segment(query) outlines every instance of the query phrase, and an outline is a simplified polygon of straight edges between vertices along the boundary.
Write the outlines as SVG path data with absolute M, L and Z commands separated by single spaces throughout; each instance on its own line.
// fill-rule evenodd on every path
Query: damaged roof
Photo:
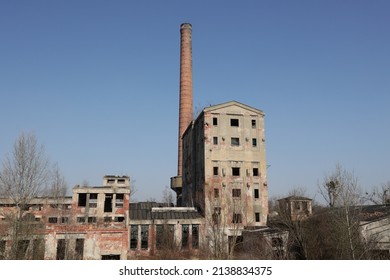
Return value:
M 171 207 L 174 205 L 169 205 L 168 208 L 166 203 L 148 202 L 141 202 L 137 203 L 131 203 L 130 205 L 129 216 L 130 220 L 153 220 L 157 219 L 161 220 L 168 219 L 198 219 L 203 217 L 193 208 L 175 207 Z

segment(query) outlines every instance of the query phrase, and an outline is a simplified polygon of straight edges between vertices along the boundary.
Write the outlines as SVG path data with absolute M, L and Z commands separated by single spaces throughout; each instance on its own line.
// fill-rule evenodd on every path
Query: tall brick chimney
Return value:
M 177 196 L 177 206 L 181 206 L 182 198 L 182 136 L 193 118 L 193 108 L 192 85 L 192 26 L 188 23 L 182 23 L 180 30 L 181 35 L 180 56 L 180 83 L 179 106 L 179 121 L 178 144 L 178 161 L 177 176 L 171 178 L 171 189 L 175 191 Z
M 178 145 L 178 176 L 182 176 L 182 137 L 186 129 L 192 120 L 193 118 L 193 108 L 192 85 L 192 28 L 191 24 L 187 23 L 183 23 L 180 28 L 181 36 L 180 59 L 180 89 L 179 122 Z

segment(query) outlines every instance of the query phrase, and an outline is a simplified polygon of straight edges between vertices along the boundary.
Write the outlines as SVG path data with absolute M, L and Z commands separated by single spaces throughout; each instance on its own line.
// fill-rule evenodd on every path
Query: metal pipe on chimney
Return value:
M 178 176 L 182 176 L 182 137 L 185 131 L 193 118 L 193 108 L 192 85 L 192 27 L 190 23 L 183 23 L 180 29 L 181 35 L 180 58 L 180 78 L 179 123 L 178 148 Z

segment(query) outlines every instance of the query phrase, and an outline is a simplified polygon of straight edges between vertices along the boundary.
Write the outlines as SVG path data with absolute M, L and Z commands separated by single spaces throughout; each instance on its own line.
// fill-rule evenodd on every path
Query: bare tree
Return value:
M 7 217 L 9 237 L 12 245 L 9 254 L 9 258 L 14 259 L 22 259 L 31 257 L 31 237 L 35 234 L 38 226 L 33 215 L 28 213 L 29 207 L 33 199 L 42 195 L 46 190 L 50 173 L 49 170 L 49 161 L 45 153 L 43 145 L 39 145 L 36 137 L 32 134 L 23 134 L 18 137 L 13 146 L 12 153 L 5 157 L 0 174 L 0 196 L 9 200 L 14 207 L 3 214 Z
M 390 181 L 388 182 L 383 184 L 379 187 L 374 187 L 371 192 L 366 192 L 363 198 L 364 200 L 377 205 L 384 204 L 389 205 L 390 203 Z

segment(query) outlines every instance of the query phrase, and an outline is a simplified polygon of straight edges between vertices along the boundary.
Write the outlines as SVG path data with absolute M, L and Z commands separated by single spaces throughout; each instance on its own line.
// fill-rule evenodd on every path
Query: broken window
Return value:
M 214 225 L 218 225 L 220 221 L 221 209 L 221 207 L 215 207 L 214 210 L 214 212 L 212 216 L 213 221 Z
M 214 188 L 214 198 L 219 198 L 219 189 L 218 188 Z
M 117 180 L 118 185 L 119 184 L 125 184 L 125 179 L 121 179 L 123 178 Z
M 241 223 L 242 223 L 242 215 L 238 213 L 233 213 L 233 216 L 232 223 L 236 224 Z
M 240 176 L 240 168 L 238 167 L 232 167 L 232 175 L 235 176 Z
M 85 223 L 86 220 L 85 217 L 77 217 L 77 221 L 76 219 L 77 223 Z
M 239 119 L 230 119 L 230 123 L 232 127 L 238 127 L 239 125 Z
M 122 222 L 126 219 L 122 216 L 116 216 L 115 218 L 114 216 L 114 221 L 117 222 Z
M 213 143 L 214 145 L 218 145 L 218 137 L 213 137 Z
M 257 199 L 259 198 L 259 189 L 254 189 L 254 198 Z
M 149 225 L 141 225 L 141 249 L 143 250 L 147 250 L 148 248 L 148 243 L 149 229 Z
M 6 245 L 6 241 L 4 240 L 0 240 L 0 260 L 6 259 L 5 258 L 5 253 Z
M 108 216 L 104 217 L 104 222 L 112 222 L 112 217 L 106 217 Z
M 257 147 L 257 139 L 256 138 L 252 138 L 252 147 Z
M 77 240 L 76 238 L 75 253 L 75 259 L 78 260 L 83 260 L 84 244 L 84 239 L 82 239 L 78 238 Z
M 295 201 L 294 204 L 296 210 L 301 210 L 301 206 L 299 201 Z
M 253 176 L 259 176 L 258 168 L 253 168 Z
M 115 179 L 107 179 L 107 183 L 110 184 L 111 184 L 115 183 Z
M 256 128 L 256 120 L 254 119 L 251 120 L 252 128 Z
M 32 259 L 37 260 L 42 260 L 44 259 L 45 247 L 45 243 L 43 239 L 34 239 L 33 242 L 33 255 Z
M 130 249 L 132 250 L 136 250 L 138 246 L 138 225 L 131 225 L 130 242 Z
M 61 223 L 64 224 L 68 223 L 69 221 L 69 217 L 61 217 Z
M 256 212 L 255 215 L 255 220 L 256 222 L 260 222 L 260 213 Z
M 123 208 L 124 200 L 124 194 L 116 194 L 115 207 L 118 208 Z
M 66 254 L 66 247 L 67 243 L 65 239 L 58 239 L 57 242 L 57 248 L 56 259 L 59 260 L 65 260 Z
M 86 207 L 87 195 L 86 193 L 79 193 L 78 198 L 78 206 L 81 207 Z
M 241 189 L 232 189 L 232 197 L 235 198 L 240 198 L 241 196 Z
M 105 197 L 104 208 L 104 212 L 112 212 L 112 201 L 113 195 L 111 194 L 106 194 Z
M 54 224 L 58 222 L 58 218 L 56 217 L 49 217 L 48 219 L 48 223 Z
M 192 225 L 192 248 L 196 249 L 199 248 L 199 225 Z
M 213 125 L 216 126 L 218 125 L 218 118 L 217 117 L 213 117 Z
M 236 137 L 232 137 L 231 140 L 231 145 L 234 146 L 239 146 L 240 144 L 240 140 L 239 142 L 240 139 Z
M 98 195 L 97 193 L 91 193 L 89 199 L 89 207 L 91 208 L 95 208 L 97 207 L 97 203 Z
M 156 225 L 156 249 L 160 250 L 161 249 L 169 249 L 173 248 L 174 244 L 174 225 Z
M 88 217 L 88 223 L 96 223 L 97 220 L 96 217 Z
M 217 176 L 218 174 L 218 167 L 213 167 L 213 175 Z
M 183 224 L 182 227 L 182 246 L 183 248 L 187 248 L 188 247 L 189 235 L 189 225 L 187 224 Z

